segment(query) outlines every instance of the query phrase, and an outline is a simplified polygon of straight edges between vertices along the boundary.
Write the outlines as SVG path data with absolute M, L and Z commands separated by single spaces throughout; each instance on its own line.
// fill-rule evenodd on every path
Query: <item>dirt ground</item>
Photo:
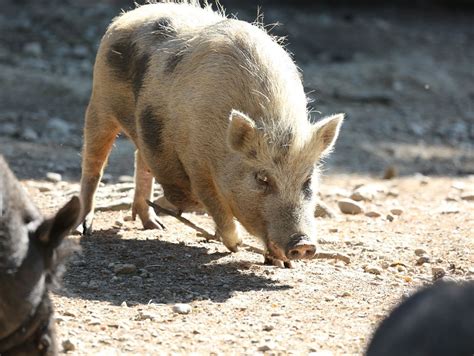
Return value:
M 231 255 L 220 242 L 208 241 L 170 216 L 161 217 L 168 230 L 160 232 L 143 230 L 139 222 L 130 221 L 130 204 L 133 193 L 133 144 L 119 137 L 99 192 L 94 234 L 89 237 L 72 236 L 83 250 L 69 262 L 62 287 L 53 293 L 60 342 L 70 355 L 153 355 L 163 353 L 235 354 L 280 353 L 327 355 L 362 354 L 375 326 L 398 302 L 436 277 L 459 280 L 474 279 L 474 203 L 471 199 L 474 189 L 474 36 L 473 10 L 431 6 L 410 8 L 396 5 L 389 7 L 343 5 L 303 7 L 291 7 L 278 3 L 264 5 L 265 23 L 282 22 L 272 32 L 288 36 L 288 46 L 303 72 L 305 86 L 313 99 L 314 119 L 333 112 L 345 112 L 348 116 L 333 155 L 327 160 L 319 196 L 336 213 L 334 218 L 317 218 L 319 249 L 344 255 L 350 260 L 320 259 L 297 263 L 292 270 L 262 265 L 263 257 L 248 247 Z M 0 14 L 0 149 L 39 207 L 49 215 L 78 191 L 83 115 L 90 92 L 94 56 L 99 40 L 109 22 L 123 8 L 131 8 L 128 1 L 6 1 Z M 379 212 L 380 216 L 346 215 L 339 211 L 337 201 L 351 196 L 355 190 L 364 192 L 363 212 Z M 221 1 L 233 13 L 246 20 L 255 19 L 256 5 L 243 2 Z M 185 214 L 192 222 L 212 233 L 214 224 L 207 215 Z M 389 181 L 380 179 L 386 167 L 394 167 L 398 175 Z M 46 179 L 48 171 L 63 175 L 57 183 Z M 172 309 L 179 302 L 189 314 L 179 314 Z M 259 242 L 246 235 L 245 243 L 258 248 Z

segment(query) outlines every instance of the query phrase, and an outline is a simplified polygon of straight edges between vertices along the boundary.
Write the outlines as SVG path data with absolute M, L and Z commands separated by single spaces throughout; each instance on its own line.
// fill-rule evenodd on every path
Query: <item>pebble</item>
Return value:
M 425 255 L 426 256 L 421 256 L 417 259 L 416 264 L 416 265 L 420 266 L 426 263 L 430 263 L 430 257 Z
M 175 313 L 182 314 L 187 314 L 191 313 L 192 309 L 192 307 L 188 304 L 181 303 L 177 303 L 172 308 Z
M 393 215 L 389 214 L 387 214 L 386 219 L 391 222 L 395 219 L 394 218 Z
M 122 175 L 118 177 L 118 182 L 121 183 L 132 183 L 134 182 L 134 178 L 131 176 L 126 175 Z
M 468 192 L 470 193 L 466 193 L 462 195 L 461 194 L 461 199 L 467 201 L 474 201 L 474 192 Z
M 422 248 L 417 248 L 416 250 L 415 248 L 415 252 L 414 250 L 416 256 L 423 256 L 428 254 L 427 251 Z
M 403 213 L 403 210 L 399 208 L 394 208 L 389 211 L 394 215 L 399 216 Z
M 265 352 L 267 352 L 271 350 L 272 348 L 268 345 L 263 345 L 258 347 L 258 351 Z
M 65 352 L 72 351 L 76 350 L 75 349 L 75 345 L 68 339 L 67 339 L 62 342 L 62 345 Z
M 322 203 L 318 203 L 316 207 L 314 215 L 315 217 L 328 218 L 333 218 L 335 217 L 335 213 L 329 207 Z
M 392 166 L 390 166 L 385 169 L 382 179 L 389 180 L 395 178 L 398 174 L 396 167 Z
M 31 128 L 27 127 L 21 133 L 21 137 L 26 140 L 29 141 L 34 141 L 38 140 L 39 136 L 37 132 Z
M 38 42 L 28 42 L 30 43 L 26 43 L 23 47 L 23 51 L 27 54 L 38 57 L 42 54 L 43 50 L 41 44 Z
M 263 327 L 263 331 L 272 331 L 274 328 L 274 326 L 270 325 L 266 325 Z
M 133 264 L 118 264 L 114 266 L 114 273 L 119 274 L 132 274 L 136 272 L 137 271 L 137 267 Z
M 355 201 L 351 199 L 343 199 L 338 201 L 338 206 L 342 213 L 347 214 L 359 214 L 363 212 L 363 210 L 362 206 Z
M 47 172 L 46 175 L 47 180 L 48 180 L 55 183 L 62 181 L 62 177 L 61 174 L 53 172 Z
M 125 301 L 124 300 L 121 304 L 121 307 L 123 307 L 127 308 L 128 306 L 127 302 Z
M 435 281 L 442 278 L 446 275 L 446 272 L 444 268 L 440 267 L 433 267 L 432 269 L 433 281 Z
M 364 271 L 368 273 L 370 273 L 375 275 L 379 275 L 383 272 L 382 271 L 379 267 L 371 265 L 368 265 L 364 267 Z
M 375 187 L 369 186 L 362 186 L 358 188 L 351 194 L 350 198 L 356 201 L 372 201 L 375 197 L 377 193 L 377 189 Z
M 364 214 L 368 217 L 375 218 L 382 216 L 380 215 L 382 214 L 376 211 L 369 211 L 366 213 Z

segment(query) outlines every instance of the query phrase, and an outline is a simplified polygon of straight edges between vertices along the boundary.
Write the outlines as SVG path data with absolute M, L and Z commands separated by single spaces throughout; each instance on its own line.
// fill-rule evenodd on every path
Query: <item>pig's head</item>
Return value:
M 320 160 L 331 152 L 339 132 L 343 119 L 343 114 L 333 115 L 314 124 L 304 123 L 303 127 L 294 127 L 277 122 L 266 124 L 258 124 L 245 114 L 234 110 L 231 114 L 227 135 L 228 144 L 234 153 L 226 181 L 225 193 L 235 216 L 248 231 L 263 240 L 271 256 L 284 261 L 314 257 L 316 250 L 315 212 L 319 173 L 318 166 Z
M 72 198 L 54 217 L 47 219 L 43 218 L 6 165 L 0 155 L 0 345 L 0 354 L 51 355 L 54 349 L 54 341 L 52 315 L 52 309 L 48 294 L 48 285 L 53 281 L 64 256 L 72 250 L 63 244 L 63 239 L 78 219 L 80 202 L 77 197 Z

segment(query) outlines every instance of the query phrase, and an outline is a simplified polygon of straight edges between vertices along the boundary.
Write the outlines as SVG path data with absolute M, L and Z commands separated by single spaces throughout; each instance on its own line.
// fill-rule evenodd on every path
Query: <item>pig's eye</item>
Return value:
M 256 182 L 264 189 L 265 189 L 265 191 L 269 189 L 270 182 L 268 177 L 265 172 L 257 172 L 255 175 Z

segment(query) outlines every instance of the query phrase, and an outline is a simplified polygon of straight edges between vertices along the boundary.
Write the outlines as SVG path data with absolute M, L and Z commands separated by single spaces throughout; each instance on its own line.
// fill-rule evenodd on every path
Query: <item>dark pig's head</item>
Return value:
M 282 122 L 259 123 L 242 113 L 234 110 L 231 114 L 227 135 L 228 145 L 236 153 L 226 173 L 224 190 L 235 216 L 249 232 L 263 240 L 271 256 L 284 261 L 299 259 L 312 258 L 316 251 L 316 234 L 314 212 L 315 212 L 319 173 L 318 167 L 320 160 L 331 152 L 339 132 L 343 119 L 343 114 L 333 115 L 313 124 L 308 122 L 298 123 L 300 127 Z
M 46 219 L 41 215 L 29 198 L 0 155 L 0 319 L 0 354 L 45 354 L 49 355 L 54 346 L 54 338 L 51 329 L 53 325 L 50 321 L 52 310 L 47 292 L 48 285 L 57 273 L 58 267 L 63 258 L 69 251 L 62 242 L 78 218 L 80 207 L 79 199 L 75 196 L 52 218 Z

